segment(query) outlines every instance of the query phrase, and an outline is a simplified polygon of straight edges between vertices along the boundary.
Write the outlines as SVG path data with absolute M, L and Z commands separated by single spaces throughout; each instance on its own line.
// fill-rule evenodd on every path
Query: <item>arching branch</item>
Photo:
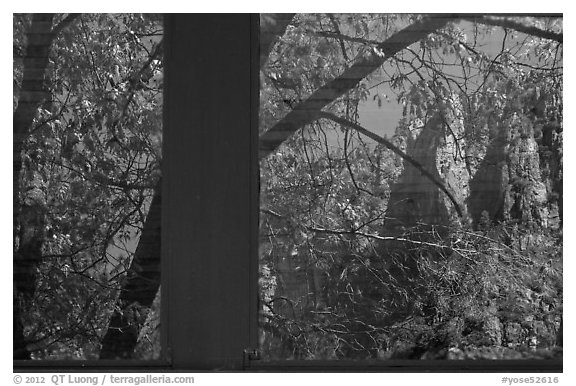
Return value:
M 322 111 L 316 114 L 318 118 L 323 118 L 331 120 L 341 125 L 352 129 L 370 138 L 389 149 L 411 164 L 443 192 L 444 192 L 452 203 L 459 217 L 463 217 L 463 213 L 459 203 L 443 183 L 437 179 L 434 175 L 424 168 L 424 166 L 386 139 L 374 133 L 355 123 L 330 113 Z

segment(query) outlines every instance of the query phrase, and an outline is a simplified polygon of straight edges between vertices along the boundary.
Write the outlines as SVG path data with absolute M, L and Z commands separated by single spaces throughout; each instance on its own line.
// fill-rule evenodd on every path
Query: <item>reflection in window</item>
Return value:
M 312 14 L 296 15 L 261 15 L 260 133 L 261 137 L 260 246 L 260 348 L 265 359 L 509 359 L 561 357 L 562 255 L 562 19 L 520 17 L 435 20 L 413 15 Z M 530 35 L 510 29 L 528 25 Z
M 157 15 L 123 14 L 17 14 L 13 16 L 14 40 L 14 359 L 76 359 L 159 358 L 158 330 L 159 320 L 160 197 L 156 194 L 160 176 L 162 125 L 162 17 Z

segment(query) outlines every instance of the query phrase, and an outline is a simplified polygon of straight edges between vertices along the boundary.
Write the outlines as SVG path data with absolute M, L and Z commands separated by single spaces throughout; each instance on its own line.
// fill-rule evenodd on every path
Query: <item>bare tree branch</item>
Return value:
M 359 236 L 380 241 L 397 241 L 420 245 L 439 247 L 444 247 L 446 246 L 436 243 L 428 242 L 419 240 L 415 240 L 398 236 L 383 236 L 376 234 L 372 234 L 357 230 L 353 230 L 331 229 L 305 225 L 301 225 L 307 230 L 313 232 L 329 234 Z M 291 221 L 292 219 L 288 216 L 284 216 L 266 208 L 261 208 L 260 212 L 267 214 L 282 220 Z M 452 247 L 453 250 L 463 250 L 456 248 Z

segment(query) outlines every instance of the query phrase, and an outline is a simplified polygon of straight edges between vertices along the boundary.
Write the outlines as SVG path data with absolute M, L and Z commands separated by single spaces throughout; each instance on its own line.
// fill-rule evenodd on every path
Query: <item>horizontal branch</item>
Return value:
M 446 245 L 442 245 L 437 243 L 415 240 L 403 237 L 395 236 L 383 236 L 375 234 L 372 234 L 356 230 L 337 230 L 304 225 L 301 226 L 307 230 L 312 232 L 339 235 L 359 236 L 380 241 L 398 241 L 418 245 L 438 247 L 446 247 Z M 280 219 L 288 220 L 289 218 L 266 208 L 261 208 L 260 212 L 271 215 Z M 457 249 L 452 247 L 451 247 L 453 249 Z

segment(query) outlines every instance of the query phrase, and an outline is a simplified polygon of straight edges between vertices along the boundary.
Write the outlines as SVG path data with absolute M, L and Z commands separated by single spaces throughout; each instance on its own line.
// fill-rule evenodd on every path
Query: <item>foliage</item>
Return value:
M 262 348 L 266 358 L 382 358 L 474 358 L 552 356 L 562 305 L 562 51 L 560 18 L 507 17 L 496 20 L 484 17 L 473 20 L 454 20 L 418 42 L 402 48 L 373 73 L 349 86 L 341 97 L 329 101 L 323 110 L 358 125 L 361 106 L 371 103 L 396 105 L 404 113 L 394 136 L 375 143 L 349 127 L 324 117 L 304 126 L 261 163 L 260 280 Z M 25 306 L 22 318 L 33 359 L 96 358 L 112 314 L 116 311 L 141 332 L 137 356 L 149 359 L 158 353 L 158 296 L 146 321 L 147 306 L 117 302 L 120 288 L 138 268 L 133 265 L 135 251 L 160 174 L 162 105 L 162 22 L 158 15 L 122 14 L 84 14 L 74 18 L 57 14 L 53 25 L 73 20 L 54 37 L 44 84 L 50 96 L 39 105 L 21 151 L 22 171 L 17 177 L 19 217 L 14 229 L 14 251 L 40 250 L 33 297 L 20 296 L 17 301 Z M 557 213 L 561 221 L 529 222 L 521 214 L 495 217 L 487 207 L 483 219 L 464 217 L 448 224 L 418 224 L 393 234 L 385 227 L 393 207 L 390 198 L 400 185 L 410 139 L 434 117 L 440 117 L 454 146 L 453 158 L 465 161 L 467 176 L 474 178 L 499 139 L 507 153 L 500 166 L 510 171 L 502 188 L 527 208 L 533 207 L 534 186 L 545 186 L 547 213 Z M 272 48 L 260 73 L 260 134 L 265 133 L 306 101 L 308 97 L 367 57 L 384 55 L 377 47 L 426 17 L 420 15 L 340 14 L 298 14 Z M 14 15 L 14 110 L 22 101 L 22 82 L 31 15 Z M 531 148 L 535 155 L 521 162 L 520 147 Z
M 134 252 L 135 241 L 144 222 L 153 189 L 159 176 L 161 155 L 162 57 L 161 53 L 162 19 L 154 15 L 86 14 L 80 16 L 57 36 L 51 48 L 51 60 L 44 81 L 50 96 L 39 109 L 29 133 L 22 155 L 23 169 L 20 180 L 22 205 L 32 205 L 43 229 L 42 252 L 34 298 L 29 303 L 25 318 L 26 334 L 33 345 L 35 358 L 95 358 L 121 283 L 127 271 Z M 25 29 L 30 15 L 15 15 L 15 45 L 20 53 L 25 51 Z M 19 75 L 24 64 L 15 60 L 15 98 L 19 92 Z M 30 222 L 23 218 L 20 223 L 22 230 L 30 226 Z
M 299 131 L 261 164 L 260 282 L 262 307 L 260 322 L 263 356 L 272 359 L 406 358 L 490 358 L 553 357 L 559 353 L 552 350 L 560 322 L 562 298 L 562 235 L 556 223 L 540 227 L 513 216 L 505 219 L 486 218 L 483 224 L 469 222 L 467 216 L 454 224 L 428 224 L 405 228 L 401 234 L 387 234 L 385 229 L 390 195 L 403 171 L 402 159 L 387 149 L 363 139 L 358 133 L 329 121 L 318 120 Z M 475 174 L 495 140 L 503 135 L 511 146 L 526 146 L 535 137 L 540 166 L 519 164 L 517 150 L 510 150 L 510 191 L 525 202 L 530 200 L 533 183 L 547 184 L 550 210 L 555 212 L 556 186 L 561 174 L 561 138 L 555 140 L 552 153 L 546 150 L 538 133 L 549 122 L 562 122 L 562 45 L 538 37 L 467 22 L 454 22 L 391 58 L 381 69 L 329 105 L 328 109 L 352 122 L 358 122 L 358 105 L 373 99 L 380 106 L 395 99 L 403 108 L 403 118 L 391 142 L 404 152 L 413 128 L 425 124 L 435 112 L 439 112 L 456 144 L 455 156 L 464 158 L 470 178 Z M 326 15 L 299 15 L 275 47 L 261 76 L 260 132 L 264 132 L 316 89 L 344 71 L 355 58 L 419 17 L 411 15 Z M 558 31 L 558 20 L 522 19 L 518 21 Z M 458 133 L 453 122 L 462 122 L 464 132 Z
M 370 253 L 357 246 L 354 252 L 350 242 L 342 241 L 328 252 L 326 246 L 311 240 L 309 248 L 322 248 L 323 256 L 318 251 L 307 261 L 327 277 L 321 289 L 326 300 L 324 304 L 309 304 L 305 311 L 295 316 L 287 315 L 281 307 L 274 307 L 276 299 L 269 295 L 267 318 L 263 332 L 274 331 L 264 353 L 272 358 L 336 359 L 341 358 L 439 358 L 451 352 L 474 352 L 480 347 L 506 347 L 520 353 L 528 353 L 538 349 L 548 349 L 554 346 L 562 310 L 562 235 L 555 232 L 536 233 L 513 223 L 488 226 L 483 229 L 451 229 L 449 237 L 439 237 L 437 233 L 414 228 L 397 239 L 404 247 L 395 255 Z M 410 286 L 397 280 L 399 276 L 394 270 L 410 272 L 410 260 L 415 254 L 418 258 L 417 277 L 404 276 L 412 281 Z M 419 241 L 424 231 L 430 237 L 424 245 Z M 509 352 L 501 355 L 514 355 Z

